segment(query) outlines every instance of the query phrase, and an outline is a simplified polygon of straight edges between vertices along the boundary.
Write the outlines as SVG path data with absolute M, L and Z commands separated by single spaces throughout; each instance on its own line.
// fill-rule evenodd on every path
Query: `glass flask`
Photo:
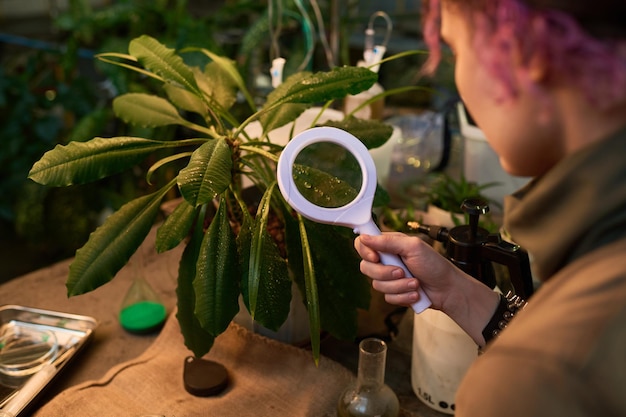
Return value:
M 339 417 L 354 417 L 358 416 L 367 417 L 396 417 L 399 413 L 399 402 L 395 393 L 384 383 L 386 362 L 387 346 L 384 341 L 376 338 L 367 338 L 359 343 L 359 353 L 358 372 L 356 381 L 347 387 L 340 397 L 337 410 Z
M 166 308 L 154 290 L 146 280 L 143 275 L 143 256 L 138 252 L 135 258 L 131 260 L 131 267 L 133 268 L 134 278 L 132 283 L 123 300 L 119 315 L 119 320 L 122 327 L 126 330 L 133 333 L 150 333 L 159 330 L 165 321 L 167 313 Z

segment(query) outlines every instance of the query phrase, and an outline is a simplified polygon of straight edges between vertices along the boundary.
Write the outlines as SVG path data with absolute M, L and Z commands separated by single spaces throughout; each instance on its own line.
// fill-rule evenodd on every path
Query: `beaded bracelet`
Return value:
M 508 323 L 510 322 L 517 312 L 521 310 L 526 306 L 527 302 L 510 291 L 505 295 L 500 294 L 500 302 L 493 316 L 482 332 L 484 338 L 486 343 L 497 337 L 502 330 L 507 327 Z

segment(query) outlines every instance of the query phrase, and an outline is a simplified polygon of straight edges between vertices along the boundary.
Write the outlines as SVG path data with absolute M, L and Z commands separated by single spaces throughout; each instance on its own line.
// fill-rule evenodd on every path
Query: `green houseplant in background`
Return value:
M 164 94 L 128 93 L 114 99 L 113 108 L 117 116 L 128 123 L 149 127 L 175 125 L 180 133 L 175 140 L 156 140 L 137 137 L 96 138 L 57 146 L 33 165 L 28 177 L 36 182 L 50 186 L 66 186 L 98 180 L 136 166 L 153 154 L 160 155 L 146 172 L 147 183 L 156 177 L 155 172 L 167 166 L 183 163 L 175 178 L 155 186 L 156 191 L 130 201 L 109 217 L 76 253 L 67 282 L 68 295 L 72 296 L 91 291 L 111 280 L 141 244 L 157 218 L 162 199 L 173 192 L 182 196 L 183 200 L 158 228 L 157 251 L 168 251 L 185 241 L 186 246 L 180 261 L 177 291 L 178 303 L 177 316 L 188 348 L 198 357 L 209 351 L 216 337 L 223 332 L 239 309 L 238 300 L 240 293 L 253 318 L 267 328 L 277 329 L 288 315 L 292 284 L 286 260 L 308 308 L 314 357 L 319 358 L 319 340 L 321 328 L 340 338 L 354 338 L 357 325 L 357 309 L 368 307 L 370 290 L 368 280 L 359 273 L 359 260 L 352 246 L 353 233 L 347 229 L 315 224 L 295 215 L 277 190 L 274 166 L 283 147 L 269 141 L 267 133 L 294 120 L 308 108 L 366 90 L 374 84 L 378 75 L 364 68 L 343 67 L 320 73 L 299 72 L 288 78 L 268 96 L 262 108 L 257 109 L 233 61 L 201 48 L 193 48 L 177 53 L 147 35 L 130 41 L 129 54 L 103 53 L 98 58 L 139 73 L 160 83 Z M 326 123 L 352 132 L 370 148 L 382 145 L 391 136 L 391 128 L 383 123 L 346 117 L 343 121 Z M 241 193 L 241 175 L 251 179 L 261 193 L 256 213 L 250 213 Z M 331 197 L 357 192 L 343 182 L 328 180 L 322 192 Z M 204 68 L 188 66 L 182 57 L 189 52 L 208 58 Z M 238 96 L 243 98 L 249 109 L 242 122 L 232 112 Z M 250 138 L 245 128 L 254 121 L 261 123 L 262 135 Z M 270 235 L 270 221 L 279 221 L 285 236 Z M 384 202 L 385 192 L 378 192 L 378 202 Z
M 143 34 L 159 36 L 160 41 L 172 46 L 203 46 L 224 55 L 234 56 L 237 43 L 223 41 L 231 33 L 243 32 L 267 6 L 262 3 L 245 0 L 222 2 L 198 2 L 187 0 L 117 0 L 113 1 L 70 0 L 61 2 L 36 1 L 31 10 L 48 8 L 49 22 L 43 19 L 35 24 L 24 24 L 27 20 L 16 19 L 10 14 L 0 15 L 0 43 L 3 49 L 0 58 L 0 136 L 3 142 L 0 161 L 0 245 L 7 248 L 0 257 L 4 266 L 0 273 L 0 282 L 69 257 L 85 242 L 104 214 L 119 207 L 128 200 L 145 192 L 143 178 L 125 174 L 110 177 L 100 182 L 79 187 L 61 188 L 44 187 L 26 179 L 29 170 L 45 151 L 58 144 L 66 144 L 73 140 L 84 140 L 97 135 L 110 136 L 130 135 L 163 140 L 176 130 L 171 126 L 151 129 L 126 125 L 114 119 L 110 103 L 114 95 L 131 91 L 154 91 L 152 80 L 137 74 L 93 59 L 94 54 L 103 51 L 127 51 L 128 40 Z
M 496 207 L 501 208 L 499 203 L 485 196 L 483 191 L 500 183 L 494 182 L 479 184 L 467 180 L 462 172 L 457 177 L 444 172 L 433 172 L 428 174 L 427 185 L 424 189 L 424 194 L 421 199 L 416 200 L 415 204 L 409 203 L 400 209 L 387 206 L 380 207 L 380 221 L 389 230 L 414 233 L 414 227 L 410 224 L 415 222 L 420 223 L 426 222 L 447 227 L 452 227 L 467 223 L 467 219 L 461 207 L 465 199 L 476 198 L 486 201 L 491 208 Z M 499 226 L 489 213 L 481 217 L 481 226 L 492 232 L 496 232 Z
M 446 173 L 437 172 L 432 174 L 426 194 L 426 202 L 428 211 L 432 213 L 433 207 L 438 211 L 445 212 L 451 226 L 456 226 L 467 223 L 467 219 L 461 208 L 464 200 L 471 198 L 477 198 L 485 201 L 492 208 L 495 206 L 499 208 L 500 204 L 484 195 L 484 190 L 499 185 L 498 181 L 480 184 L 466 179 L 463 173 L 460 173 L 458 177 L 453 177 Z M 489 213 L 481 217 L 481 221 L 480 225 L 491 232 L 496 232 L 499 226 Z

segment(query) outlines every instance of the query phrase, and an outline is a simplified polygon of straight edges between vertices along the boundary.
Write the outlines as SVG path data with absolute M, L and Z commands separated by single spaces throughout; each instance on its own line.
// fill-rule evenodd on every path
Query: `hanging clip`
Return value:
M 272 65 L 270 69 L 270 73 L 272 82 L 272 86 L 275 88 L 282 84 L 283 78 L 283 70 L 286 60 L 280 56 L 279 58 L 275 58 L 272 62 Z
M 378 64 L 382 59 L 387 49 L 387 45 L 393 28 L 393 24 L 388 14 L 382 11 L 378 11 L 371 15 L 368 25 L 365 31 L 365 41 L 363 57 L 364 57 L 365 65 L 369 67 L 373 72 L 378 72 L 380 66 Z M 375 34 L 374 25 L 374 20 L 379 17 L 383 17 L 387 24 L 385 36 L 381 44 L 376 44 L 374 38 Z

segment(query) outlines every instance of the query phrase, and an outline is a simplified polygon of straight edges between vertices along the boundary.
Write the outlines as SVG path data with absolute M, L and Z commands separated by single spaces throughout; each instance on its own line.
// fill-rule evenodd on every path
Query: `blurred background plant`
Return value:
M 171 128 L 149 129 L 130 127 L 116 121 L 110 109 L 110 100 L 119 93 L 149 91 L 153 88 L 152 81 L 108 65 L 100 65 L 92 56 L 102 50 L 125 50 L 129 39 L 140 34 L 153 34 L 174 46 L 207 46 L 220 50 L 229 48 L 228 35 L 214 36 L 217 24 L 222 28 L 245 25 L 264 5 L 251 1 L 236 2 L 221 8 L 211 2 L 204 14 L 196 14 L 186 0 L 120 0 L 95 9 L 92 0 L 70 0 L 65 10 L 49 9 L 50 23 L 47 30 L 32 27 L 25 32 L 15 23 L 0 35 L 2 46 L 0 76 L 0 128 L 2 147 L 0 154 L 0 230 L 3 236 L 1 250 L 7 257 L 0 272 L 0 281 L 69 256 L 86 241 L 90 231 L 109 213 L 139 194 L 146 185 L 141 175 L 120 175 L 99 183 L 97 187 L 78 187 L 71 189 L 51 189 L 42 187 L 26 179 L 30 167 L 46 151 L 56 145 L 92 137 L 97 134 L 137 135 L 165 140 L 176 132 Z M 11 250 L 17 241 L 23 259 L 19 262 L 8 262 L 16 256 Z
M 306 66 L 308 70 L 324 70 L 334 65 L 353 64 L 362 57 L 364 29 L 372 12 L 385 9 L 395 24 L 388 50 L 397 52 L 422 48 L 419 32 L 419 0 L 398 2 L 342 0 L 316 2 L 292 0 L 279 1 L 229 0 L 215 1 L 193 0 L 70 0 L 63 2 L 48 0 L 31 0 L 24 2 L 0 0 L 0 137 L 2 144 L 0 155 L 0 268 L 0 282 L 69 256 L 87 240 L 89 233 L 109 213 L 143 192 L 146 184 L 139 171 L 111 177 L 94 187 L 44 188 L 27 180 L 28 170 L 43 153 L 54 146 L 99 135 L 129 135 L 164 140 L 177 134 L 174 127 L 144 128 L 119 123 L 111 112 L 111 100 L 117 95 L 129 92 L 153 92 L 156 87 L 152 79 L 95 61 L 94 55 L 103 51 L 125 52 L 129 40 L 142 34 L 151 35 L 172 48 L 196 46 L 236 59 L 256 100 L 261 102 L 270 90 L 268 72 L 276 44 L 289 57 L 284 76 L 299 70 L 312 44 L 315 49 Z M 439 77 L 431 80 L 418 80 L 416 76 L 424 56 L 412 56 L 382 65 L 379 80 L 387 89 L 418 84 L 445 91 L 453 89 L 449 69 L 443 68 Z M 429 107 L 435 96 L 425 90 L 387 97 L 390 106 Z M 322 29 L 327 39 L 312 36 L 306 29 L 308 23 Z

